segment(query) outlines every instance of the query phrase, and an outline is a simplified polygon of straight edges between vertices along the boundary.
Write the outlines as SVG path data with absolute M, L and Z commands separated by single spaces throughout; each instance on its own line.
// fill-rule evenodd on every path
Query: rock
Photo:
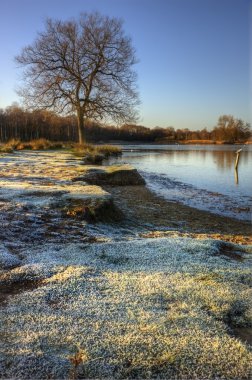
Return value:
M 0 247 L 0 268 L 5 269 L 10 269 L 18 266 L 21 264 L 21 260 L 14 255 L 9 252 L 4 247 Z
M 97 154 L 94 155 L 88 154 L 83 158 L 83 163 L 86 165 L 93 165 L 91 164 L 98 165 L 102 163 L 102 162 L 105 158 L 106 157 L 102 154 L 97 153 Z
M 84 185 L 82 186 L 76 186 L 74 185 L 70 187 L 68 187 L 68 192 L 63 195 L 62 199 L 65 200 L 79 200 L 84 201 L 90 199 L 96 199 L 107 200 L 112 199 L 112 198 L 111 194 L 104 190 L 99 186 L 91 185 L 91 186 L 82 184 Z
M 77 192 L 71 192 L 64 195 L 62 200 L 64 204 L 63 211 L 63 216 L 72 218 L 85 220 L 88 222 L 103 222 L 108 221 L 112 222 L 121 220 L 123 218 L 123 214 L 114 204 L 111 194 L 107 192 L 98 186 L 82 186 L 81 191 Z
M 90 184 L 102 185 L 121 186 L 144 185 L 145 181 L 135 168 L 129 165 L 115 165 L 113 166 L 89 166 L 85 167 L 84 172 L 81 176 L 73 178 L 72 181 L 84 181 Z

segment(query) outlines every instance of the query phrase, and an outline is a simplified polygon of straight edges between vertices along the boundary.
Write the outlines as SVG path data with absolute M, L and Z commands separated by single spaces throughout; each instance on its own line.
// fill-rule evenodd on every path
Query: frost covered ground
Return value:
M 35 379 L 92 378 L 231 379 L 251 378 L 252 347 L 233 335 L 236 328 L 249 328 L 252 322 L 251 287 L 251 262 L 252 246 L 231 246 L 237 259 L 222 255 L 223 243 L 212 239 L 172 238 L 143 239 L 122 228 L 116 235 L 116 227 L 100 225 L 91 228 L 82 220 L 61 217 L 58 205 L 67 195 L 83 193 L 85 185 L 72 183 L 71 179 L 82 166 L 68 154 L 42 153 L 23 153 L 3 159 L 1 169 L 2 174 L 0 194 L 2 209 L 1 217 L 0 280 L 3 288 L 13 289 L 2 296 L 1 307 L 1 335 L 0 378 Z
M 40 281 L 37 288 L 12 296 L 3 312 L 3 352 L 1 359 L 2 378 L 69 378 L 73 370 L 71 360 L 78 352 L 85 356 L 76 369 L 77 378 L 113 377 L 118 378 L 133 377 L 188 378 L 234 378 L 249 378 L 252 355 L 249 346 L 232 336 L 232 326 L 247 326 L 251 324 L 251 274 L 250 259 L 239 262 L 219 256 L 218 242 L 209 240 L 169 239 L 151 240 L 135 239 L 131 241 L 95 244 L 52 244 L 37 246 L 23 254 L 23 265 L 1 276 L 14 282 L 18 278 Z M 243 255 L 248 256 L 251 248 L 247 247 Z
M 0 157 L 0 206 L 1 210 L 0 221 L 0 235 L 13 251 L 25 244 L 51 240 L 55 242 L 70 241 L 85 241 L 91 237 L 93 240 L 94 232 L 89 233 L 89 227 L 85 220 L 76 218 L 65 218 L 61 216 L 66 211 L 70 201 L 81 200 L 88 198 L 96 198 L 110 199 L 110 195 L 99 187 L 86 185 L 80 182 L 72 182 L 72 178 L 84 172 L 84 167 L 81 160 L 69 153 L 47 151 L 31 152 L 17 152 Z

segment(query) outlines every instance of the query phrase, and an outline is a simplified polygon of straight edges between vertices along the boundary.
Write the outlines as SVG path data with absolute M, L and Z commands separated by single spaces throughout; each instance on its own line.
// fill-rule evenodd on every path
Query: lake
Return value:
M 141 173 L 145 179 L 148 187 L 153 191 L 171 201 L 177 201 L 187 205 L 219 214 L 233 217 L 238 219 L 251 221 L 252 189 L 252 145 L 247 145 L 243 146 L 237 145 L 123 145 L 123 155 L 118 159 L 109 160 L 110 163 L 118 162 L 116 163 L 126 162 L 137 168 Z M 237 173 L 236 174 L 234 168 L 236 156 L 235 151 L 243 147 L 241 154 Z

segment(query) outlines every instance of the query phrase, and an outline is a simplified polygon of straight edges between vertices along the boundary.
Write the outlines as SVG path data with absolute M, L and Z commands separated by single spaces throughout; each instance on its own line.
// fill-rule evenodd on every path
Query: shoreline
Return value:
M 214 141 L 208 140 L 210 141 L 198 140 L 193 140 L 171 141 L 149 141 L 151 142 L 146 141 L 132 140 L 133 141 L 123 140 L 107 140 L 109 141 L 99 142 L 94 142 L 94 144 L 100 145 L 104 144 L 121 145 L 173 145 L 218 145 L 229 145 L 227 146 L 236 145 L 250 145 L 252 144 L 252 140 L 247 141 L 243 142 L 236 142 Z
M 127 220 L 137 226 L 144 227 L 152 233 L 156 230 L 156 234 L 159 238 L 164 232 L 172 235 L 172 233 L 182 235 L 191 234 L 196 237 L 200 235 L 206 237 L 228 241 L 239 244 L 252 244 L 252 227 L 250 222 L 246 221 L 237 220 L 230 217 L 223 216 L 181 204 L 183 203 L 169 201 L 161 196 L 159 196 L 150 190 L 145 186 L 133 186 L 119 187 L 105 186 L 105 190 L 111 193 L 114 199 L 115 204 L 123 211 Z

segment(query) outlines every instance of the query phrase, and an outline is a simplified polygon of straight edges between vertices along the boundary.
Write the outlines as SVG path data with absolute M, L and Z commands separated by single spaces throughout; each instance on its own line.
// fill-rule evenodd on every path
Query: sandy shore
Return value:
M 151 231 L 153 236 L 153 231 L 157 231 L 157 237 L 161 235 L 160 231 L 165 231 L 166 235 L 169 233 L 170 235 L 181 236 L 188 234 L 197 237 L 201 235 L 205 238 L 206 236 L 215 239 L 219 239 L 241 244 L 252 244 L 252 227 L 251 223 L 237 220 L 200 210 L 175 202 L 170 202 L 156 195 L 145 186 L 110 187 L 108 185 L 105 189 L 111 193 L 117 206 L 123 211 L 130 223 L 136 226 L 144 226 Z

